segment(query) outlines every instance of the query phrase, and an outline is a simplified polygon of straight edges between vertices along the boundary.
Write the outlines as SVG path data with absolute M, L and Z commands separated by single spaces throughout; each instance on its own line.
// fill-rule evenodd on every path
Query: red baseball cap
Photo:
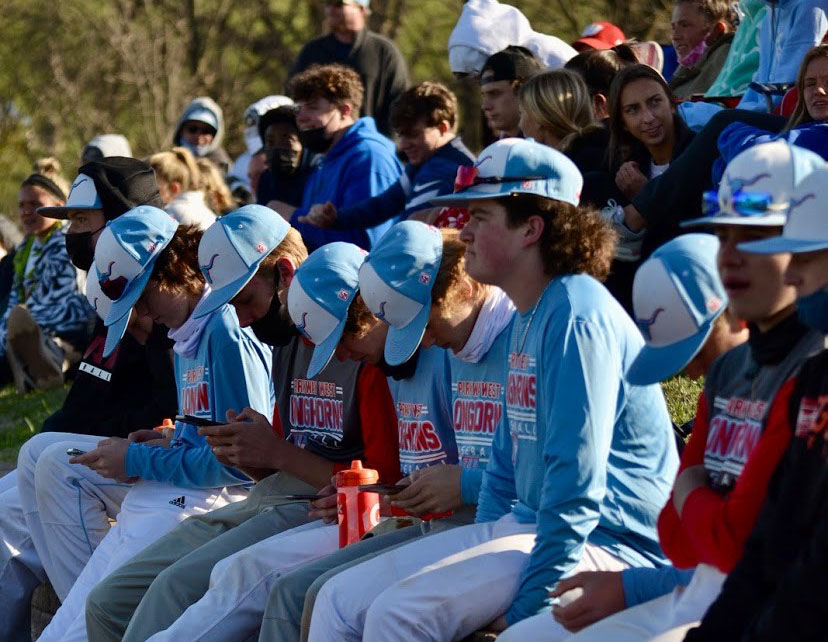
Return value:
M 622 30 L 614 24 L 607 22 L 592 22 L 583 31 L 580 38 L 574 41 L 572 45 L 577 51 L 582 51 L 590 49 L 596 49 L 600 50 L 609 49 L 624 42 L 626 38 Z

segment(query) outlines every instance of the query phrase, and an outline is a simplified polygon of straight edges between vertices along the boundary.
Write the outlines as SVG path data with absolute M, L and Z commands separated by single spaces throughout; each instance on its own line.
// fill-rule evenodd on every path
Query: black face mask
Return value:
M 331 145 L 331 138 L 327 134 L 324 127 L 319 127 L 314 129 L 300 130 L 299 137 L 303 147 L 311 152 L 318 153 L 326 153 Z
M 84 271 L 89 271 L 94 261 L 94 248 L 92 242 L 92 236 L 104 228 L 102 227 L 97 230 L 90 232 L 70 233 L 65 235 L 65 246 L 71 262 L 77 268 Z
M 267 149 L 267 163 L 273 173 L 277 175 L 286 176 L 290 176 L 294 174 L 299 164 L 299 153 L 291 149 L 275 148 Z
M 281 304 L 279 300 L 278 294 L 274 294 L 269 310 L 262 318 L 250 324 L 251 329 L 259 340 L 271 346 L 278 347 L 287 345 L 297 333 L 296 328 Z

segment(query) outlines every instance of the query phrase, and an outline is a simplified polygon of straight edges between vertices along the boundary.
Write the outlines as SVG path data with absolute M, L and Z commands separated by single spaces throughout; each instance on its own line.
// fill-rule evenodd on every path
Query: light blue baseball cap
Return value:
M 384 234 L 368 255 L 359 272 L 359 285 L 362 299 L 374 315 L 389 325 L 384 352 L 385 361 L 390 365 L 395 366 L 406 362 L 418 348 L 427 325 L 431 309 L 431 293 L 441 263 L 443 250 L 443 238 L 441 232 L 436 228 L 417 221 L 405 221 L 395 225 Z
M 753 146 L 741 152 L 728 163 L 717 192 L 705 192 L 703 208 L 712 210 L 704 216 L 682 222 L 681 227 L 693 227 L 717 225 L 730 225 L 780 227 L 784 225 L 787 218 L 792 194 L 797 185 L 814 170 L 826 163 L 817 153 L 780 140 Z
M 753 253 L 767 254 L 788 253 L 804 253 L 824 250 L 828 250 L 828 208 L 825 203 L 828 199 L 828 167 L 824 166 L 815 170 L 801 181 L 794 190 L 791 197 L 789 216 L 784 226 L 781 236 L 738 244 L 739 249 Z
M 208 125 L 217 131 L 219 123 L 216 114 L 206 107 L 200 105 L 185 115 L 184 121 L 194 121 L 201 122 Z
M 108 222 L 97 241 L 95 251 L 95 274 L 98 278 L 101 291 L 113 301 L 104 321 L 108 329 L 103 355 L 107 357 L 112 353 L 122 338 L 127 326 L 132 308 L 140 297 L 151 275 L 155 260 L 169 243 L 179 225 L 167 212 L 151 206 L 139 206 Z
M 661 246 L 638 269 L 634 278 L 632 295 L 635 320 L 645 339 L 645 345 L 626 372 L 627 381 L 635 385 L 646 385 L 665 380 L 681 371 L 700 350 L 711 332 L 715 321 L 727 306 L 727 297 L 719 276 L 716 259 L 719 247 L 719 240 L 714 235 L 694 233 L 680 236 Z
M 335 242 L 320 247 L 309 256 L 297 270 L 288 290 L 288 311 L 297 328 L 315 347 L 307 372 L 308 378 L 313 378 L 328 364 L 341 338 L 347 320 L 348 310 L 359 288 L 358 273 L 366 255 L 366 251 L 353 244 L 342 242 Z
M 206 316 L 234 298 L 247 284 L 257 272 L 260 264 L 284 239 L 291 227 L 276 211 L 261 205 L 249 204 L 218 218 L 204 233 L 198 247 L 199 266 L 212 291 L 201 301 L 193 313 L 195 318 Z
M 489 145 L 480 154 L 474 166 L 476 173 L 472 184 L 453 193 L 433 199 L 432 203 L 444 205 L 463 205 L 470 201 L 503 197 L 513 194 L 532 194 L 578 206 L 584 179 L 574 163 L 559 151 L 530 139 L 506 138 Z

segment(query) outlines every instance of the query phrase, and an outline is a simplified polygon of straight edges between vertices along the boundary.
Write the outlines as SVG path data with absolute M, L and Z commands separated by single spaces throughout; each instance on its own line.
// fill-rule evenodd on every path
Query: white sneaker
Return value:
M 624 223 L 624 209 L 613 199 L 609 199 L 606 206 L 600 210 L 602 217 L 612 225 L 618 235 L 618 243 L 615 253 L 615 258 L 620 261 L 627 262 L 635 262 L 640 260 L 642 243 L 646 230 L 635 232 L 631 231 Z

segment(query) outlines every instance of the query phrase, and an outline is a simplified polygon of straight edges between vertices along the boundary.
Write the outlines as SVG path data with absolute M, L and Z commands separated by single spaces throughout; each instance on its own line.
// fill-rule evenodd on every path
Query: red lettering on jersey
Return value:
M 510 372 L 508 378 L 506 396 L 508 405 L 514 407 L 526 409 L 535 409 L 536 405 L 536 376 Z
M 418 452 L 441 450 L 442 445 L 438 435 L 432 423 L 428 421 L 408 421 L 401 419 L 398 422 L 399 449 L 404 450 Z

